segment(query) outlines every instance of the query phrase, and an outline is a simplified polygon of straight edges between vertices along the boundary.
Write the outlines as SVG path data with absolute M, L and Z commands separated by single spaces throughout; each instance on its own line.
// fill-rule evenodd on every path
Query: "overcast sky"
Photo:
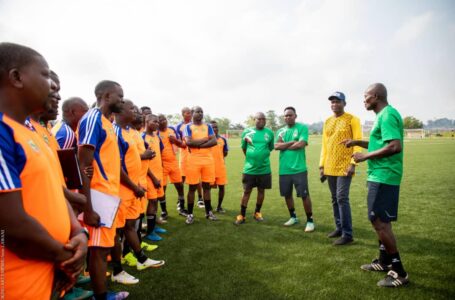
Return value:
M 327 97 L 335 90 L 343 91 L 347 97 L 347 110 L 359 116 L 363 120 L 374 120 L 374 113 L 365 111 L 363 104 L 363 92 L 370 83 L 383 82 L 389 90 L 389 102 L 405 116 L 412 115 L 424 121 L 442 117 L 455 118 L 455 1 L 418 0 L 404 1 L 292 1 L 281 0 L 175 1 L 90 1 L 42 0 L 38 1 L 0 0 L 0 41 L 9 41 L 27 45 L 42 53 L 62 80 L 62 99 L 78 95 L 91 104 L 94 100 L 93 88 L 101 79 L 117 80 L 123 87 L 125 96 L 140 106 L 145 105 L 151 106 L 154 113 L 178 113 L 183 106 L 199 105 L 212 117 L 226 117 L 235 122 L 242 122 L 251 114 L 272 109 L 280 114 L 285 106 L 295 106 L 301 122 L 310 123 L 323 120 L 331 114 Z

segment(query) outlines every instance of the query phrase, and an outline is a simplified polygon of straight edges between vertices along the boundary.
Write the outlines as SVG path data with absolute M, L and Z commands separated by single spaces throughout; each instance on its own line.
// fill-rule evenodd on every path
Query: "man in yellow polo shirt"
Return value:
M 323 129 L 322 147 L 319 167 L 322 181 L 327 178 L 331 194 L 334 219 L 336 227 L 334 231 L 328 234 L 329 238 L 340 237 L 334 241 L 334 245 L 344 245 L 353 242 L 353 238 L 351 214 L 349 199 L 349 191 L 352 178 L 355 172 L 355 163 L 352 157 L 353 153 L 361 152 L 361 147 L 346 148 L 341 142 L 347 139 L 360 140 L 362 136 L 360 121 L 358 118 L 344 111 L 346 105 L 345 96 L 342 92 L 337 91 L 328 98 L 331 103 L 331 109 L 334 114 L 325 121 Z

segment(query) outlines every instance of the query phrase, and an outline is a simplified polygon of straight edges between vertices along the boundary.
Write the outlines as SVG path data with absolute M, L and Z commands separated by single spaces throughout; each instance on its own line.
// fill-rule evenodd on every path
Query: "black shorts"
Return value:
M 260 189 L 271 189 L 272 185 L 271 174 L 255 175 L 247 174 L 243 174 L 242 179 L 243 186 L 244 190 L 250 190 L 256 187 Z
M 399 193 L 400 185 L 391 185 L 369 181 L 367 182 L 368 190 L 368 194 L 367 198 L 368 206 L 368 218 L 372 223 L 377 217 L 383 222 L 388 223 L 392 221 L 396 221 L 398 212 Z
M 280 195 L 283 197 L 291 197 L 293 193 L 293 186 L 296 188 L 297 197 L 305 198 L 309 196 L 308 179 L 308 175 L 307 171 L 295 174 L 287 175 L 280 175 L 279 178 Z

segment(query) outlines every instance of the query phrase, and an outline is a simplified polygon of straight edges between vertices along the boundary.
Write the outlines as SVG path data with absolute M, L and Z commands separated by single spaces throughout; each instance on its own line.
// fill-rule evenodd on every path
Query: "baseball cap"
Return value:
M 334 98 L 342 101 L 346 102 L 344 93 L 337 91 L 333 93 L 328 99 L 329 100 L 333 100 Z

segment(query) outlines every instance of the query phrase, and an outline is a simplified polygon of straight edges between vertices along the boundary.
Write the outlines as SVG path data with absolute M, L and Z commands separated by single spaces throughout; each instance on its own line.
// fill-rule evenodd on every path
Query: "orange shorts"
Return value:
M 147 186 L 147 199 L 156 199 L 164 196 L 163 181 L 162 179 L 161 181 L 161 187 L 157 189 L 155 187 L 150 179 L 148 179 Z
M 148 205 L 148 200 L 146 196 L 145 196 L 140 199 L 141 205 L 141 214 L 146 214 L 147 209 Z
M 227 180 L 227 172 L 225 164 L 224 163 L 219 163 L 215 164 L 215 180 L 213 183 L 213 184 L 220 185 L 226 185 L 228 181 Z
M 188 160 L 186 172 L 186 183 L 190 185 L 198 184 L 200 182 L 204 182 L 211 183 L 215 182 L 215 169 L 212 157 L 199 160 L 200 159 L 193 159 L 189 158 Z
M 188 153 L 182 154 L 183 151 L 188 151 L 186 150 L 181 150 L 179 160 L 179 165 L 181 173 L 181 174 L 184 178 L 186 175 L 186 171 L 187 161 Z
M 98 228 L 86 225 L 83 221 L 83 214 L 81 213 L 78 217 L 79 222 L 82 226 L 88 228 L 89 234 L 88 247 L 97 247 L 110 248 L 114 246 L 114 242 L 116 233 L 117 225 L 116 227 L 117 220 L 119 216 L 119 212 L 118 211 L 115 219 L 111 228 L 103 227 L 98 227 Z
M 131 198 L 133 199 L 121 199 L 118 212 L 117 215 L 116 224 L 117 228 L 122 228 L 125 226 L 126 220 L 133 220 L 137 219 L 140 215 L 142 207 L 141 201 L 140 200 L 136 198 Z
M 178 167 L 178 162 L 175 158 L 175 160 L 168 162 L 170 161 L 163 161 L 163 179 L 161 183 L 163 187 L 164 186 L 167 185 L 167 178 L 169 177 L 170 184 L 171 183 L 181 183 L 182 181 L 182 177 L 179 166 Z

